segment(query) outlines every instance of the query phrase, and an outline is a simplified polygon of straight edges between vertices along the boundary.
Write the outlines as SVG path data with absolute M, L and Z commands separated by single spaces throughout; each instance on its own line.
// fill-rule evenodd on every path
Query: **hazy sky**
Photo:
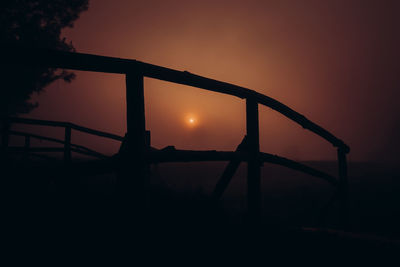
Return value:
M 118 1 L 92 0 L 88 9 L 75 24 L 75 28 L 64 31 L 65 37 L 72 41 L 78 52 L 135 59 L 180 70 L 186 70 L 196 74 L 248 87 L 281 101 L 333 133 L 351 146 L 350 160 L 395 160 L 400 144 L 399 66 L 400 52 L 400 1 L 338 1 L 168 1 L 164 0 L 146 1 Z M 177 148 L 232 150 L 240 142 L 245 132 L 244 101 L 240 99 L 189 87 L 154 80 L 145 79 L 146 125 L 152 132 L 152 143 L 156 148 L 174 144 Z M 46 92 L 34 97 L 41 105 L 28 116 L 39 118 L 64 120 L 123 135 L 126 129 L 124 77 L 119 75 L 77 72 L 77 79 L 72 83 L 57 82 L 47 88 Z M 331 159 L 336 155 L 333 147 L 317 136 L 305 130 L 268 108 L 260 107 L 261 150 L 298 159 Z M 74 136 L 94 146 L 100 145 L 87 137 Z M 195 125 L 190 127 L 187 122 L 189 114 L 195 118 Z M 116 147 L 102 145 L 111 154 Z

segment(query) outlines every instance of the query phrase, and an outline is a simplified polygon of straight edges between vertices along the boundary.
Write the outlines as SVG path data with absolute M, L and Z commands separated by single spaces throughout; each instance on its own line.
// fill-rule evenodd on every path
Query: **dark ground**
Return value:
M 321 209 L 333 193 L 333 188 L 325 182 L 282 167 L 265 164 L 262 173 L 263 210 L 262 217 L 258 223 L 246 221 L 245 211 L 246 169 L 243 163 L 218 205 L 211 204 L 209 196 L 226 163 L 216 162 L 198 163 L 161 164 L 151 167 L 151 184 L 148 188 L 146 204 L 134 197 L 122 198 L 115 193 L 115 174 L 87 176 L 53 173 L 44 174 L 19 163 L 10 163 L 2 167 L 9 173 L 2 176 L 3 186 L 5 230 L 9 249 L 17 251 L 24 246 L 28 251 L 38 249 L 50 254 L 71 249 L 81 251 L 104 249 L 130 253 L 180 251 L 179 254 L 207 257 L 212 250 L 220 256 L 230 254 L 229 258 L 252 253 L 262 258 L 277 252 L 300 252 L 304 255 L 329 255 L 333 252 L 336 258 L 348 257 L 357 258 L 360 253 L 382 253 L 394 255 L 399 252 L 400 232 L 398 228 L 400 221 L 400 170 L 395 166 L 372 163 L 349 163 L 350 192 L 349 197 L 349 225 L 344 229 L 341 223 L 338 207 L 334 206 L 329 212 L 326 222 L 322 227 L 318 219 Z M 331 162 L 308 162 L 308 164 L 334 174 L 336 166 Z M 134 249 L 139 244 L 140 250 Z

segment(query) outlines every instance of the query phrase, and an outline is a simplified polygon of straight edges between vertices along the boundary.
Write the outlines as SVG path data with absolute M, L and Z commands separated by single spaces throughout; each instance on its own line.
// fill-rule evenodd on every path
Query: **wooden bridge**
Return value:
M 67 122 L 60 122 L 19 118 L 2 118 L 2 153 L 6 154 L 11 151 L 20 151 L 24 153 L 46 151 L 63 152 L 65 164 L 71 164 L 71 151 L 103 159 L 112 164 L 110 170 L 118 171 L 119 194 L 128 194 L 143 191 L 143 185 L 148 178 L 149 173 L 148 168 L 150 163 L 165 162 L 213 161 L 229 161 L 213 193 L 213 199 L 219 199 L 227 187 L 241 161 L 247 163 L 247 204 L 249 216 L 255 219 L 259 216 L 261 207 L 261 191 L 260 187 L 261 167 L 262 163 L 267 162 L 284 166 L 325 180 L 337 188 L 337 195 L 340 200 L 344 221 L 347 217 L 347 197 L 348 191 L 346 154 L 351 150 L 343 141 L 297 112 L 274 99 L 249 89 L 235 85 L 203 77 L 184 71 L 179 71 L 134 60 L 116 58 L 87 54 L 40 49 L 31 50 L 27 49 L 8 48 L 2 50 L 2 60 L 0 64 L 70 69 L 74 70 L 124 74 L 126 78 L 127 134 L 123 137 L 87 128 Z M 242 142 L 235 151 L 205 151 L 177 150 L 173 147 L 168 147 L 160 150 L 150 147 L 150 132 L 146 131 L 144 101 L 144 77 L 152 78 L 195 87 L 234 96 L 246 100 L 246 134 Z M 335 177 L 295 161 L 260 151 L 259 138 L 259 115 L 258 108 L 260 104 L 269 107 L 290 119 L 304 128 L 323 138 L 337 149 L 338 175 Z M 110 158 L 100 153 L 77 144 L 71 143 L 71 130 L 79 131 L 116 140 L 122 142 L 120 151 L 116 156 Z M 11 124 L 31 124 L 49 127 L 62 127 L 66 132 L 63 140 L 41 136 L 30 133 L 11 130 Z M 45 140 L 63 145 L 63 147 L 49 148 L 30 148 L 30 138 Z M 25 142 L 23 147 L 9 147 L 9 135 L 25 136 Z

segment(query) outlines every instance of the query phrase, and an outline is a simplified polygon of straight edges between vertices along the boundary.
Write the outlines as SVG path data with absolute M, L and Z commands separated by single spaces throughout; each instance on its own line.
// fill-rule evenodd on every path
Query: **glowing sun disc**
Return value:
M 187 115 L 185 119 L 186 124 L 190 127 L 194 127 L 196 126 L 198 122 L 196 117 L 190 114 L 191 115 Z

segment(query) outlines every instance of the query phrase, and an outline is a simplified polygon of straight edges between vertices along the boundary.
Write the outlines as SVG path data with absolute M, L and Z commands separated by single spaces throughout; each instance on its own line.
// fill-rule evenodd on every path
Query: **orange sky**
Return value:
M 350 160 L 392 159 L 398 154 L 400 129 L 399 124 L 399 50 L 400 40 L 398 15 L 400 8 L 399 1 L 180 1 L 118 1 L 92 0 L 88 9 L 75 24 L 75 28 L 64 30 L 65 37 L 72 41 L 78 52 L 129 58 L 181 70 L 250 88 L 279 100 L 330 131 L 351 146 Z M 145 79 L 146 127 L 152 131 L 152 145 L 159 148 L 174 144 L 177 148 L 233 150 L 240 142 L 245 132 L 245 108 L 243 100 L 194 88 L 154 80 Z M 77 72 L 77 78 L 70 84 L 56 82 L 47 88 L 45 92 L 32 98 L 41 105 L 27 116 L 44 119 L 65 120 L 90 127 L 123 135 L 126 129 L 124 76 L 84 72 Z M 335 151 L 328 143 L 268 108 L 260 107 L 261 150 L 297 159 L 334 159 Z M 75 139 L 92 147 L 98 147 L 101 141 L 75 134 Z M 108 153 L 116 152 L 116 145 L 101 143 L 102 150 Z M 190 114 L 196 118 L 196 125 L 189 128 L 186 119 Z

